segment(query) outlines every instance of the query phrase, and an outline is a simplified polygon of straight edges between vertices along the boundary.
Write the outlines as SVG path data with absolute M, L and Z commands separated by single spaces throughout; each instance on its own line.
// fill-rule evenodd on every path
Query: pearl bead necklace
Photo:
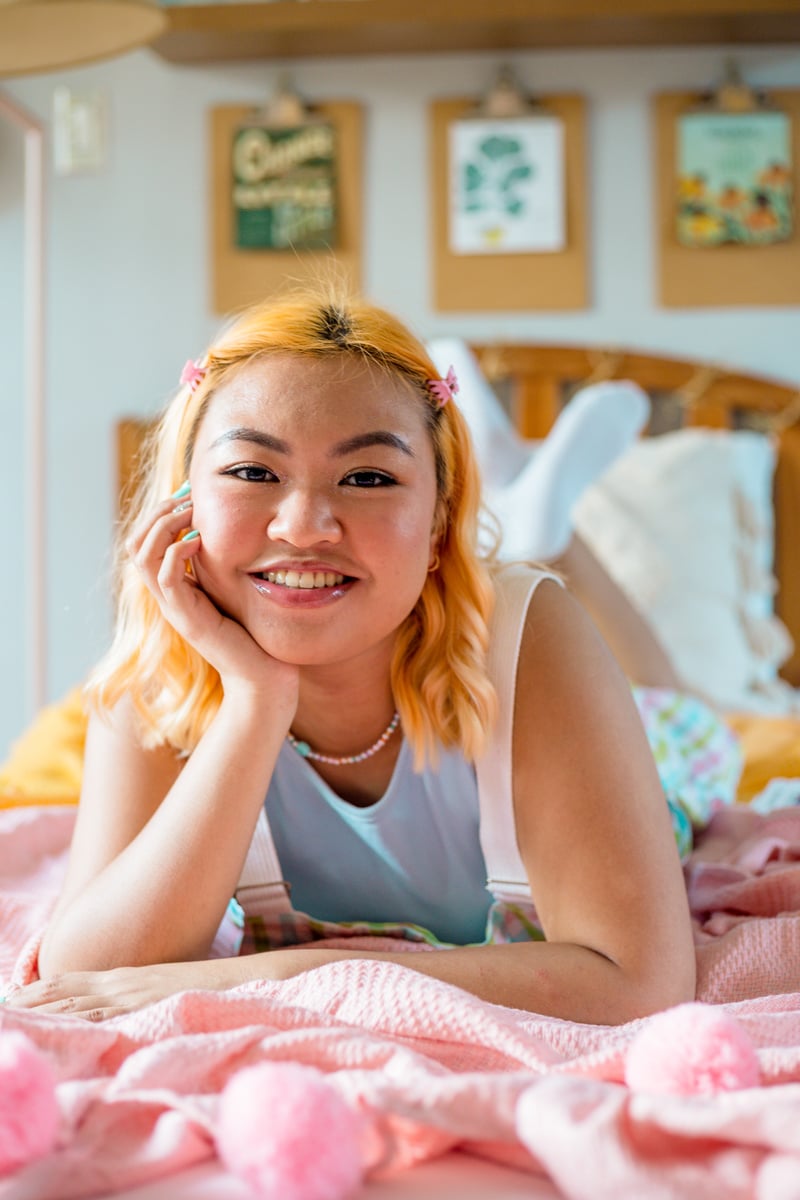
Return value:
M 364 751 L 356 755 L 342 756 L 327 755 L 313 750 L 307 742 L 297 739 L 289 732 L 286 736 L 289 743 L 301 757 L 329 765 L 340 766 L 356 764 L 365 761 L 377 753 L 389 740 L 400 724 L 400 714 L 396 711 L 387 727 L 374 744 Z

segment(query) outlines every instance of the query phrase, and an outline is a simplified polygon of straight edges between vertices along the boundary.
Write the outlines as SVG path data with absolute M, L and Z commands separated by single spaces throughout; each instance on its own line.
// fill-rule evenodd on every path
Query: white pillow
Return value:
M 652 624 L 682 679 L 725 708 L 770 712 L 791 708 L 793 691 L 776 678 L 779 665 L 791 654 L 791 638 L 773 612 L 772 541 L 773 536 L 772 487 L 775 457 L 771 439 L 758 433 L 688 429 L 639 441 L 584 493 L 574 512 L 576 530 Z

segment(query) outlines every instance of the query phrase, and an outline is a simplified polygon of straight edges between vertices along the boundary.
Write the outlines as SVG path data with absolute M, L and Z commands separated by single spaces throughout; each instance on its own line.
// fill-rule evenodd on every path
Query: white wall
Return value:
M 703 87 L 719 78 L 726 50 L 719 48 L 301 61 L 292 65 L 293 82 L 308 99 L 358 99 L 366 111 L 365 292 L 407 318 L 423 336 L 457 331 L 469 337 L 531 338 L 626 345 L 697 356 L 800 381 L 800 308 L 662 311 L 656 307 L 649 96 L 656 91 Z M 53 698 L 80 679 L 109 636 L 106 578 L 114 503 L 112 433 L 119 415 L 152 412 L 174 386 L 185 358 L 197 354 L 221 321 L 209 306 L 207 112 L 213 105 L 261 101 L 274 90 L 279 66 L 259 63 L 203 68 L 170 66 L 146 50 L 107 64 L 12 82 L 7 91 L 49 123 L 55 86 L 105 92 L 110 108 L 110 154 L 102 172 L 81 177 L 53 178 L 50 189 L 48 535 L 49 692 Z M 590 309 L 571 314 L 449 315 L 432 311 L 428 268 L 429 248 L 427 105 L 431 99 L 480 93 L 493 81 L 499 62 L 508 60 L 533 92 L 583 92 L 589 103 L 593 299 Z M 2 687 L 0 691 L 0 757 L 26 721 L 20 698 L 25 667 L 21 631 L 26 602 L 22 586 L 21 251 L 22 156 L 20 138 L 0 124 L 0 503 L 2 507 L 0 612 Z M 736 53 L 747 80 L 763 86 L 800 87 L 800 48 L 761 47 Z

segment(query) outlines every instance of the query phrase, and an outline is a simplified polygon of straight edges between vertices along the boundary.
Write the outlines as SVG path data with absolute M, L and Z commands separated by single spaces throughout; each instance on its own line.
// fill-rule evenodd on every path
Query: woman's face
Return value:
M 339 663 L 380 648 L 390 652 L 395 632 L 414 607 L 424 584 L 434 547 L 433 526 L 437 498 L 434 454 L 421 399 L 404 380 L 381 372 L 345 354 L 329 360 L 281 353 L 247 365 L 214 395 L 199 428 L 190 470 L 194 525 L 201 533 L 201 547 L 193 563 L 198 582 L 223 611 L 239 620 L 267 653 L 300 666 Z

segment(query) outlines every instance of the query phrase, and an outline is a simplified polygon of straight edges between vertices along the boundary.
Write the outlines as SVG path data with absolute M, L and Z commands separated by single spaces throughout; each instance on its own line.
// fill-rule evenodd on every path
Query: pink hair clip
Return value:
M 456 374 L 452 365 L 451 365 L 444 379 L 433 379 L 427 381 L 427 386 L 439 403 L 440 408 L 447 404 L 459 392 L 459 386 Z
M 180 377 L 180 381 L 181 385 L 188 385 L 193 393 L 200 385 L 205 376 L 207 369 L 200 361 L 187 360 L 182 370 Z

